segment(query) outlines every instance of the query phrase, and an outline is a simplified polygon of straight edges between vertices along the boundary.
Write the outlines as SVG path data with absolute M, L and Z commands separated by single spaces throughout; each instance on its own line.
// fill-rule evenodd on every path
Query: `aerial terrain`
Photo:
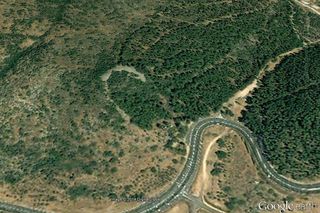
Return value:
M 320 0 L 314 0 L 129 0 L 1 0 L 0 8 L 0 212 L 35 213 L 45 212 L 64 213 L 149 213 L 157 212 L 178 213 L 233 212 L 237 213 L 268 212 L 320 212 Z

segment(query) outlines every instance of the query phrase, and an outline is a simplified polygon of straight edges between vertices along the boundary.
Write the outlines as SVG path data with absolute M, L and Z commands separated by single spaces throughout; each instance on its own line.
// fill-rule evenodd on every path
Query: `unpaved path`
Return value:
M 142 81 L 143 82 L 147 81 L 146 80 L 145 75 L 137 71 L 136 70 L 134 67 L 128 66 L 118 65 L 106 71 L 106 73 L 101 76 L 101 80 L 105 82 L 105 88 L 107 100 L 115 104 L 116 108 L 116 109 L 123 119 L 124 119 L 126 123 L 130 123 L 130 116 L 126 114 L 124 110 L 123 110 L 116 104 L 114 102 L 111 98 L 109 94 L 109 90 L 107 82 L 111 75 L 113 71 L 119 71 L 117 72 L 125 71 L 129 73 L 132 73 L 136 76 L 133 76 L 133 77 Z
M 205 151 L 203 158 L 202 165 L 202 181 L 203 185 L 202 190 L 206 190 L 208 186 L 209 178 L 207 168 L 207 160 L 210 153 L 212 147 L 216 142 L 216 141 L 224 136 L 228 133 L 228 130 L 226 129 L 220 134 L 212 140 L 206 148 Z
M 264 77 L 266 73 L 274 70 L 277 65 L 281 62 L 283 58 L 289 55 L 295 54 L 299 52 L 304 48 L 302 47 L 298 47 L 300 48 L 295 48 L 287 52 L 281 54 L 275 58 L 271 59 L 260 71 L 257 77 L 248 85 L 243 89 L 235 93 L 227 102 L 222 105 L 226 107 L 232 111 L 235 119 L 239 118 L 241 115 L 241 111 L 245 109 L 246 103 L 246 97 L 256 88 L 258 88 L 258 82 Z
M 310 10 L 318 15 L 320 15 L 320 7 L 314 4 L 309 3 L 311 2 L 304 1 L 294 0 L 296 3 Z
M 205 150 L 201 158 L 202 163 L 201 163 L 199 171 L 195 180 L 192 187 L 192 194 L 200 198 L 209 186 L 209 180 L 210 178 L 208 174 L 207 167 L 207 161 L 211 152 L 212 147 L 216 142 L 217 140 L 227 134 L 228 131 L 229 130 L 223 127 L 213 130 L 209 130 L 207 131 L 214 132 L 219 132 L 219 134 L 215 134 L 214 138 L 210 138 L 213 136 L 203 136 L 206 137 L 211 137 L 206 140 L 203 140 L 203 150 Z
M 117 72 L 125 71 L 129 73 L 131 73 L 135 74 L 135 78 L 140 80 L 144 82 L 146 82 L 146 79 L 143 73 L 138 72 L 135 68 L 131 66 L 118 65 L 113 68 L 109 69 L 106 73 L 101 76 L 102 81 L 107 81 L 111 75 L 113 71 L 119 71 Z

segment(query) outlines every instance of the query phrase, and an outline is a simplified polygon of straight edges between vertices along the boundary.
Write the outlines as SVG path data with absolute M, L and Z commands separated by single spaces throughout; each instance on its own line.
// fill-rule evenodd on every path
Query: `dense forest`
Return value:
M 110 82 L 112 97 L 120 107 L 130 115 L 135 123 L 144 128 L 150 128 L 153 122 L 160 119 L 171 118 L 179 120 L 194 120 L 220 108 L 221 104 L 227 100 L 233 93 L 243 87 L 251 81 L 268 60 L 284 52 L 303 45 L 304 38 L 296 33 L 291 18 L 293 5 L 288 1 L 258 1 L 252 0 L 245 3 L 236 1 L 231 4 L 220 2 L 204 1 L 200 3 L 193 1 L 180 1 L 167 3 L 157 8 L 155 13 L 145 25 L 139 26 L 124 34 L 122 38 L 123 42 L 114 46 L 118 49 L 119 54 L 116 58 L 118 64 L 131 65 L 146 76 L 147 83 L 131 82 L 130 87 L 126 86 L 124 90 L 116 84 L 127 84 L 126 81 L 120 81 Z M 152 95 L 152 101 L 149 97 L 140 101 L 141 97 L 148 97 Z M 299 15 L 303 15 L 301 11 Z M 187 14 L 195 14 L 191 16 Z
M 241 119 L 260 139 L 260 145 L 264 152 L 265 157 L 273 164 L 279 173 L 290 176 L 295 179 L 310 178 L 320 175 L 320 104 L 320 45 L 314 45 L 294 55 L 286 57 L 274 70 L 266 75 L 259 84 L 259 88 L 254 91 L 251 97 L 248 98 L 248 105 L 242 113 L 243 117 Z

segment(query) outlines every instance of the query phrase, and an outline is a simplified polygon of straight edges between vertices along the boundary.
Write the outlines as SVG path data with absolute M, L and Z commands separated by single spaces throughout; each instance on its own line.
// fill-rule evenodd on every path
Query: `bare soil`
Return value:
M 261 201 L 282 203 L 284 200 L 288 200 L 288 196 L 294 199 L 291 203 L 296 206 L 301 204 L 312 203 L 319 204 L 320 196 L 316 194 L 314 195 L 302 195 L 290 192 L 282 189 L 267 180 L 257 169 L 250 156 L 242 139 L 234 131 L 229 131 L 226 135 L 221 138 L 225 141 L 226 146 L 224 150 L 228 152 L 228 157 L 222 161 L 224 165 L 224 169 L 223 173 L 217 176 L 213 176 L 209 175 L 209 184 L 212 186 L 203 191 L 204 198 L 208 203 L 225 211 L 229 211 L 226 204 L 230 197 L 236 197 L 243 200 L 244 204 L 238 206 L 230 212 L 240 213 L 247 212 L 253 212 Z M 222 149 L 216 144 L 214 144 L 211 151 L 212 152 L 210 161 L 210 165 L 219 160 L 214 156 L 213 158 L 214 152 Z M 320 205 L 314 208 L 302 211 L 295 210 L 294 212 L 320 212 Z M 279 211 L 270 211 L 274 213 Z M 225 191 L 227 187 L 229 191 Z
M 204 197 L 205 193 L 209 190 L 216 187 L 216 186 L 212 184 L 211 179 L 210 170 L 208 165 L 212 164 L 213 161 L 216 157 L 212 148 L 213 147 L 215 146 L 215 142 L 220 138 L 224 136 L 229 130 L 230 129 L 220 126 L 215 126 L 206 130 L 203 137 L 203 150 L 206 150 L 205 151 L 202 156 L 202 163 L 198 173 L 195 181 L 190 192 L 194 195 L 198 197 Z M 214 206 L 218 206 L 219 208 L 219 203 L 214 203 Z
M 184 202 L 179 202 L 179 203 L 175 205 L 172 209 L 169 210 L 165 213 L 189 213 L 189 209 L 188 205 Z
M 239 117 L 241 117 L 241 111 L 245 110 L 245 106 L 247 105 L 246 100 L 246 99 L 253 91 L 253 90 L 258 88 L 259 86 L 259 81 L 264 77 L 267 72 L 272 72 L 275 68 L 281 61 L 284 57 L 297 53 L 303 49 L 304 48 L 295 48 L 295 49 L 288 51 L 269 61 L 266 65 L 259 73 L 257 77 L 248 85 L 243 89 L 234 94 L 228 101 L 223 104 L 223 106 L 229 109 L 235 115 L 231 116 L 227 116 L 231 119 L 238 120 Z
M 27 38 L 29 39 L 24 40 L 19 46 L 21 47 L 19 48 L 26 48 L 30 46 L 34 43 L 34 40 Z
M 129 66 L 117 65 L 117 66 L 106 71 L 106 73 L 101 76 L 101 80 L 105 82 L 105 86 L 106 94 L 107 98 L 114 103 L 112 99 L 110 98 L 108 85 L 107 82 L 113 72 L 115 71 L 119 72 L 124 71 L 129 73 L 133 73 L 135 76 L 133 77 L 144 82 L 146 81 L 145 75 L 137 71 L 136 70 L 134 67 Z M 117 110 L 121 116 L 125 121 L 128 125 L 130 122 L 130 117 L 129 115 L 125 113 L 125 111 L 121 109 L 118 105 L 115 104 Z
M 317 14 L 318 15 L 320 15 L 320 4 L 319 0 L 318 2 L 314 0 L 296 0 L 294 1 L 303 7 Z

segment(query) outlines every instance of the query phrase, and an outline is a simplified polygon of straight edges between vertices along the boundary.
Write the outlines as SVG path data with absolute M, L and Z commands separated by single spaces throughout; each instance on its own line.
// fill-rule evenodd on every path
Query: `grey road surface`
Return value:
M 216 125 L 220 125 L 231 128 L 243 137 L 244 140 L 252 157 L 256 163 L 257 167 L 262 170 L 267 177 L 279 185 L 289 190 L 304 193 L 316 193 L 320 192 L 320 183 L 306 184 L 301 183 L 290 180 L 285 177 L 278 174 L 265 159 L 261 153 L 258 146 L 257 147 L 256 139 L 252 134 L 250 130 L 239 123 L 222 118 L 212 117 L 209 118 L 201 119 L 192 126 L 187 136 L 187 141 L 189 144 L 190 150 L 185 166 L 170 188 L 161 194 L 155 199 L 143 203 L 138 207 L 126 212 L 131 213 L 147 213 L 162 212 L 170 207 L 177 201 L 183 199 L 184 195 L 188 194 L 197 173 L 200 163 L 200 159 L 202 151 L 202 134 L 207 128 Z M 5 210 L 10 212 L 25 213 L 40 213 L 44 211 L 41 211 L 1 202 L 0 203 L 0 210 Z
M 184 168 L 171 187 L 165 192 L 160 195 L 157 200 L 154 200 L 150 202 L 146 202 L 134 209 L 129 211 L 129 213 L 142 213 L 161 212 L 168 208 L 178 200 L 182 199 L 183 194 L 187 193 L 191 187 L 197 173 L 199 167 L 202 148 L 202 134 L 207 128 L 216 125 L 220 125 L 231 128 L 239 134 L 241 135 L 245 142 L 251 155 L 257 164 L 258 169 L 261 169 L 269 179 L 281 186 L 289 190 L 304 193 L 313 193 L 320 192 L 320 183 L 310 184 L 304 184 L 290 180 L 285 177 L 278 174 L 265 159 L 261 153 L 254 137 L 249 129 L 245 127 L 240 123 L 222 118 L 212 117 L 199 120 L 193 125 L 187 137 L 188 142 L 190 147 L 190 151 Z

